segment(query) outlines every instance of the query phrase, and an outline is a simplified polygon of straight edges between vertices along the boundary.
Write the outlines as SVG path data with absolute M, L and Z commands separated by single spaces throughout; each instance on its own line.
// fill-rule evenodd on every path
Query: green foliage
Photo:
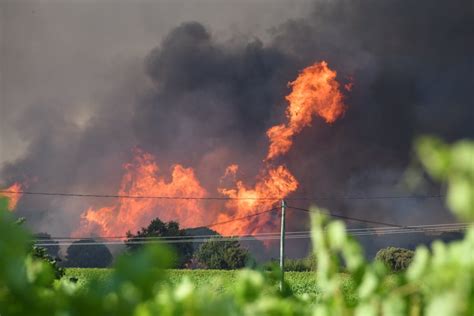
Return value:
M 57 256 L 54 257 L 49 254 L 47 248 L 34 245 L 32 245 L 30 249 L 30 254 L 34 259 L 38 259 L 50 266 L 54 273 L 55 279 L 60 279 L 64 274 L 64 269 L 58 265 L 59 258 Z M 23 225 L 26 221 L 25 217 L 20 217 L 13 222 L 19 226 Z M 33 237 L 37 238 L 39 235 L 42 239 L 46 238 L 52 240 L 48 234 L 38 234 Z M 59 251 L 59 246 L 57 246 L 56 255 Z
M 54 280 L 54 274 L 50 265 L 42 260 L 34 260 L 30 252 L 30 236 L 21 225 L 17 225 L 7 209 L 7 200 L 4 198 L 0 198 L 0 304 L 0 314 L 5 315 L 29 315 L 34 311 L 38 314 L 45 314 L 51 303 L 49 297 L 54 293 L 51 285 Z
M 42 260 L 43 261 L 49 264 L 54 272 L 55 277 L 56 279 L 60 279 L 64 274 L 64 269 L 58 265 L 58 263 L 57 259 L 52 257 L 48 254 L 47 249 L 43 247 L 33 246 L 32 249 L 32 254 L 33 258 Z
M 198 227 L 194 228 L 189 228 L 185 229 L 185 231 L 186 235 L 190 236 L 194 236 L 196 239 L 200 239 L 212 237 L 217 237 L 221 236 L 220 234 L 213 230 L 209 228 L 205 227 Z M 205 242 L 199 242 L 195 241 L 194 243 L 193 241 L 193 251 L 195 251 Z
M 75 287 L 80 291 L 87 291 L 87 290 L 92 282 L 107 282 L 113 272 L 113 268 L 65 268 L 65 273 L 64 278 L 68 280 L 75 280 Z
M 199 266 L 203 268 L 214 269 L 221 269 L 225 270 L 234 269 L 239 269 L 245 266 L 248 261 L 249 261 L 250 257 L 248 250 L 243 248 L 237 240 L 224 240 L 218 237 L 210 239 L 200 246 L 195 254 L 194 258 Z
M 317 261 L 315 256 L 311 254 L 311 255 L 308 256 L 304 258 L 290 259 L 285 259 L 285 263 L 284 265 L 285 271 L 316 271 L 317 265 Z
M 203 270 L 197 269 L 193 270 L 183 269 L 168 269 L 166 281 L 173 286 L 177 286 L 185 279 L 191 281 L 197 288 L 206 287 L 215 294 L 230 294 L 233 290 L 240 274 L 240 270 Z M 316 298 L 321 293 L 321 289 L 317 286 L 316 275 L 312 272 L 286 272 L 285 279 L 290 289 L 296 295 L 311 295 Z M 101 282 L 105 282 L 114 270 L 110 268 L 103 269 L 93 268 L 66 268 L 65 278 L 74 278 L 78 279 L 77 284 L 78 290 L 85 291 L 90 285 L 92 281 L 97 279 Z M 355 294 L 352 288 L 352 280 L 348 274 L 343 274 L 342 277 L 346 294 L 348 299 L 355 299 Z M 264 273 L 267 277 L 269 273 Z
M 147 238 L 159 237 L 163 238 L 167 238 L 168 241 L 177 240 L 183 237 L 187 236 L 186 230 L 179 228 L 179 223 L 172 221 L 166 223 L 155 217 L 148 226 L 143 228 L 135 234 L 127 231 L 127 238 L 126 245 L 129 250 L 133 251 L 143 247 L 142 241 Z M 190 260 L 193 254 L 193 247 L 191 243 L 177 242 L 171 245 L 177 256 L 177 267 L 184 267 L 186 263 Z
M 104 244 L 98 243 L 91 239 L 83 239 L 74 242 L 68 247 L 64 264 L 64 266 L 69 267 L 99 268 L 104 268 L 110 266 L 112 262 L 113 258 L 112 254 L 109 250 Z
M 474 225 L 470 226 L 464 239 L 447 244 L 437 241 L 432 246 L 432 251 L 423 246 L 416 249 L 413 261 L 405 272 L 393 274 L 379 261 L 367 262 L 358 243 L 346 233 L 344 224 L 339 221 L 329 221 L 327 217 L 318 214 L 312 218 L 312 235 L 314 250 L 317 260 L 317 271 L 313 274 L 318 283 L 316 287 L 302 295 L 296 295 L 288 283 L 283 286 L 284 290 L 280 292 L 276 286 L 279 275 L 278 271 L 268 272 L 246 270 L 238 271 L 230 289 L 217 295 L 212 288 L 217 282 L 198 283 L 183 277 L 175 284 L 167 277 L 165 269 L 172 265 L 172 256 L 168 249 L 163 247 L 142 247 L 132 255 L 121 257 L 107 278 L 92 277 L 82 289 L 80 284 L 71 282 L 66 277 L 52 285 L 54 274 L 51 266 L 42 260 L 35 259 L 30 252 L 31 237 L 22 227 L 17 225 L 6 210 L 6 202 L 0 199 L 0 315 L 8 315 L 224 315 L 353 315 L 357 316 L 388 315 L 392 316 L 403 315 L 463 315 L 470 316 L 474 314 Z M 430 174 L 440 180 L 446 180 L 448 184 L 448 203 L 456 214 L 465 219 L 472 219 L 474 214 L 472 203 L 474 192 L 471 159 L 474 155 L 473 144 L 466 142 L 450 146 L 429 139 L 420 141 L 418 149 L 423 155 L 422 159 Z M 346 273 L 341 273 L 342 267 Z
M 296 258 L 292 259 L 286 257 L 284 267 L 285 271 L 301 272 L 312 271 L 316 271 L 317 265 L 316 255 L 311 254 L 306 257 L 302 258 Z M 262 266 L 266 270 L 271 270 L 274 268 L 279 266 L 279 260 L 274 259 L 266 263 Z
M 392 247 L 388 247 L 379 250 L 376 255 L 375 259 L 380 261 L 385 264 L 386 267 L 392 272 L 398 272 L 405 271 L 408 267 L 412 261 L 414 256 L 414 251 L 408 249 Z
M 318 260 L 318 284 L 323 290 L 323 294 L 315 308 L 315 314 L 328 315 L 474 315 L 474 225 L 469 226 L 464 239 L 446 244 L 436 240 L 432 247 L 432 253 L 423 245 L 415 251 L 413 261 L 405 273 L 393 274 L 379 261 L 369 263 L 365 261 L 360 247 L 354 239 L 347 235 L 342 222 L 329 222 L 327 218 L 321 215 L 313 216 L 313 226 L 312 233 L 314 250 Z M 448 184 L 448 204 L 459 217 L 472 220 L 474 213 L 472 201 L 474 197 L 473 167 L 474 147 L 472 142 L 462 142 L 449 146 L 429 138 L 423 138 L 418 143 L 417 149 L 425 166 L 430 174 L 438 180 L 446 180 Z M 357 304 L 353 305 L 342 294 L 342 286 L 340 278 L 341 258 L 345 263 L 347 271 L 351 274 L 354 286 L 358 294 Z

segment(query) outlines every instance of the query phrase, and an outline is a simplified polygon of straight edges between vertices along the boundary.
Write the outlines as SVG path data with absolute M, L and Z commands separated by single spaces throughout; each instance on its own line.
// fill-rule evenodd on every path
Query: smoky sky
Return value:
M 301 183 L 295 196 L 385 196 L 411 193 L 400 185 L 406 168 L 412 163 L 412 148 L 415 137 L 421 134 L 434 134 L 448 141 L 474 137 L 472 98 L 474 60 L 474 10 L 472 1 L 345 1 L 334 1 L 318 1 L 298 6 L 296 2 L 279 2 L 271 17 L 264 14 L 273 2 L 241 3 L 237 12 L 255 12 L 252 20 L 240 13 L 232 17 L 234 25 L 227 28 L 225 19 L 216 17 L 220 9 L 231 17 L 229 8 L 217 1 L 208 3 L 209 13 L 198 13 L 152 10 L 143 3 L 136 5 L 141 13 L 128 22 L 124 7 L 119 11 L 112 2 L 99 2 L 101 8 L 120 15 L 91 16 L 94 23 L 107 29 L 106 37 L 81 45 L 75 42 L 95 29 L 86 25 L 95 4 L 83 4 L 78 12 L 83 24 L 70 34 L 58 34 L 59 38 L 77 49 L 69 51 L 57 45 L 58 64 L 50 67 L 65 67 L 68 71 L 48 81 L 48 68 L 21 64 L 21 50 L 35 50 L 35 40 L 13 52 L 3 39 L 2 68 L 8 70 L 2 78 L 2 94 L 20 95 L 24 92 L 28 97 L 2 97 L 2 118 L 8 128 L 2 127 L 2 183 L 28 179 L 30 191 L 46 191 L 115 193 L 121 176 L 121 164 L 130 158 L 130 149 L 136 145 L 153 153 L 164 172 L 175 162 L 195 167 L 198 177 L 212 194 L 225 167 L 231 163 L 241 163 L 242 178 L 251 184 L 260 167 L 267 148 L 266 129 L 284 119 L 285 95 L 289 93 L 288 82 L 296 78 L 299 70 L 317 61 L 326 60 L 338 73 L 340 83 L 354 82 L 352 92 L 344 92 L 348 109 L 343 118 L 329 126 L 318 118 L 295 139 L 294 148 L 278 162 L 285 163 Z M 329 207 L 336 212 L 407 224 L 439 222 L 452 220 L 440 199 L 354 200 L 335 199 L 313 202 Z M 18 210 L 36 230 L 66 235 L 76 227 L 80 213 L 89 205 L 103 201 L 36 197 L 22 199 Z M 30 71 L 32 77 L 42 77 L 46 88 L 21 89 Z M 4 27 L 18 22 L 12 21 L 2 28 L 3 37 L 14 42 L 27 31 Z M 305 215 L 290 213 L 290 228 L 299 229 L 305 225 Z M 137 23 L 143 21 L 144 33 L 117 33 L 127 29 L 127 23 Z M 427 181 L 421 194 L 439 194 L 440 187 Z M 4 12 L 29 11 L 31 7 L 16 8 L 13 2 L 4 6 Z M 94 69 L 79 54 L 86 54 L 93 65 L 104 64 L 104 73 Z M 86 80 L 82 67 L 94 75 L 91 81 Z M 110 41 L 111 50 L 104 50 L 105 42 Z M 12 147 L 17 154 L 3 154 Z M 262 24 L 256 24 L 259 15 L 264 17 Z M 56 9 L 58 15 L 70 13 Z

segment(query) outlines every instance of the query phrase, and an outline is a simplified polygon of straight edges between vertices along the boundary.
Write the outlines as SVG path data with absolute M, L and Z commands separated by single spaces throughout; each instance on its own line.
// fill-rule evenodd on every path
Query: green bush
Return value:
M 229 270 L 243 268 L 249 260 L 250 256 L 248 250 L 243 248 L 237 240 L 226 240 L 219 237 L 215 237 L 208 240 L 199 247 L 194 256 L 194 258 L 198 266 L 202 268 Z
M 317 267 L 317 262 L 316 258 L 312 253 L 306 257 L 302 258 L 295 258 L 293 259 L 289 258 L 285 259 L 284 266 L 284 271 L 302 272 L 315 271 Z M 279 265 L 279 260 L 273 260 L 268 262 L 263 265 L 263 268 L 268 271 Z
M 317 267 L 317 262 L 316 257 L 312 254 L 311 254 L 307 256 L 308 257 L 297 259 L 286 259 L 285 262 L 285 271 L 315 271 Z
M 388 247 L 378 251 L 375 257 L 376 260 L 383 262 L 388 269 L 393 272 L 398 272 L 405 271 L 408 267 L 412 261 L 414 256 L 414 251 L 408 249 L 392 247 Z

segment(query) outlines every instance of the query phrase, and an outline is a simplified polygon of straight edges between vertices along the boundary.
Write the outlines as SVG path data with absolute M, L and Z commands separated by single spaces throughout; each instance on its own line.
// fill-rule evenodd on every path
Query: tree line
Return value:
M 184 237 L 195 236 L 214 236 L 201 243 L 195 242 L 185 242 L 169 243 L 176 255 L 174 268 L 203 269 L 216 269 L 231 270 L 255 265 L 256 261 L 251 255 L 248 249 L 242 246 L 238 240 L 232 239 L 221 240 L 222 236 L 208 228 L 181 229 L 177 221 L 163 222 L 158 218 L 154 218 L 147 227 L 143 227 L 135 233 L 129 231 L 125 243 L 126 251 L 132 255 L 144 245 L 138 242 L 148 238 L 164 237 L 171 241 L 175 241 Z M 49 234 L 45 233 L 35 234 L 35 239 L 52 245 L 41 247 L 35 247 L 34 253 L 37 258 L 44 258 L 52 262 L 60 268 L 76 267 L 85 268 L 105 268 L 112 265 L 114 257 L 107 246 L 92 239 L 83 239 L 75 241 L 67 248 L 64 258 L 60 259 L 60 248 L 57 242 L 53 240 Z M 406 270 L 413 259 L 414 251 L 409 249 L 394 247 L 386 247 L 377 252 L 375 259 L 382 262 L 393 272 L 400 272 Z M 317 264 L 314 254 L 303 258 L 285 260 L 285 271 L 315 271 Z M 263 265 L 264 269 L 270 269 L 277 264 L 277 260 L 271 260 Z
M 126 247 L 126 252 L 132 255 L 145 245 L 139 242 L 145 238 L 164 237 L 169 241 L 175 241 L 188 236 L 215 235 L 202 243 L 188 242 L 169 243 L 176 255 L 174 267 L 179 268 L 222 269 L 237 269 L 242 268 L 254 261 L 247 249 L 241 245 L 237 239 L 229 239 L 221 240 L 222 236 L 210 229 L 206 228 L 181 229 L 177 221 L 163 222 L 158 218 L 154 218 L 147 227 L 142 227 L 137 233 L 127 232 L 127 238 L 124 243 Z M 111 266 L 113 262 L 113 255 L 107 246 L 92 239 L 83 239 L 75 241 L 68 247 L 63 258 L 60 258 L 60 248 L 57 242 L 47 233 L 40 233 L 35 235 L 35 239 L 42 243 L 51 244 L 43 247 L 35 247 L 35 249 L 44 248 L 42 252 L 50 258 L 55 260 L 60 267 L 103 268 Z

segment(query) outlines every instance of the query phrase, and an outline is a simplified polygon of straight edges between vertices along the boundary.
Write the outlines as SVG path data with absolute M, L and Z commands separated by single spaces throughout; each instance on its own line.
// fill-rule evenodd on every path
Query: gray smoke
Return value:
M 103 3 L 99 6 L 108 14 L 98 14 L 93 4 L 82 4 L 74 13 L 92 22 L 64 20 L 73 16 L 69 8 L 16 6 L 12 1 L 2 7 L 6 13 L 17 12 L 25 19 L 29 10 L 57 10 L 59 25 L 43 30 L 56 49 L 51 51 L 58 59 L 56 67 L 65 67 L 65 72 L 52 71 L 58 78 L 50 78 L 46 67 L 15 62 L 15 52 L 3 45 L 2 67 L 6 69 L 1 93 L 12 95 L 2 101 L 2 117 L 8 127 L 2 127 L 2 152 L 15 151 L 5 155 L 1 176 L 4 183 L 30 178 L 30 191 L 68 191 L 114 193 L 121 176 L 121 164 L 129 159 L 131 147 L 138 146 L 155 154 L 163 171 L 175 162 L 195 167 L 199 178 L 212 194 L 225 167 L 231 163 L 241 163 L 245 179 L 251 182 L 261 164 L 267 145 L 265 129 L 282 120 L 285 107 L 284 97 L 289 91 L 286 83 L 295 78 L 299 70 L 315 61 L 326 60 L 337 72 L 340 82 L 354 81 L 353 89 L 346 98 L 349 109 L 343 118 L 330 126 L 317 119 L 296 138 L 292 151 L 282 159 L 301 183 L 297 196 L 321 197 L 406 195 L 412 193 L 400 185 L 405 170 L 412 160 L 411 149 L 416 135 L 427 133 L 437 135 L 449 141 L 474 137 L 474 113 L 471 100 L 472 74 L 474 63 L 474 10 L 472 1 L 419 1 L 408 4 L 402 1 L 341 1 L 316 1 L 311 4 L 280 3 L 268 14 L 273 3 L 241 4 L 236 11 L 216 2 L 209 2 L 195 12 L 182 3 L 176 7 Z M 315 202 L 339 213 L 408 225 L 452 220 L 440 199 L 398 199 L 346 200 L 337 198 L 300 202 L 297 206 L 306 207 Z M 105 201 L 56 198 L 25 197 L 20 203 L 18 214 L 26 216 L 34 229 L 57 234 L 67 234 L 75 228 L 80 214 L 88 205 Z M 8 28 L 3 28 L 4 39 L 20 42 L 19 51 L 35 50 L 34 37 L 30 48 L 17 38 L 27 29 L 12 29 L 20 23 L 12 18 Z M 306 221 L 304 214 L 290 213 L 290 230 L 303 229 Z M 44 88 L 33 87 L 33 91 L 25 91 L 21 78 L 43 78 Z M 437 184 L 427 183 L 421 194 L 436 195 L 441 191 Z M 61 33 L 61 23 L 77 23 L 72 34 Z M 48 22 L 32 15 L 28 27 Z M 91 66 L 87 60 L 93 65 L 107 64 L 103 73 Z M 88 35 L 92 38 L 85 47 L 79 42 Z M 87 82 L 85 72 L 92 72 L 94 79 Z M 221 10 L 228 19 L 216 17 Z M 224 29 L 229 18 L 233 26 Z M 251 11 L 254 18 L 243 17 Z M 62 46 L 52 38 L 65 41 Z M 264 17 L 258 25 L 259 14 Z

